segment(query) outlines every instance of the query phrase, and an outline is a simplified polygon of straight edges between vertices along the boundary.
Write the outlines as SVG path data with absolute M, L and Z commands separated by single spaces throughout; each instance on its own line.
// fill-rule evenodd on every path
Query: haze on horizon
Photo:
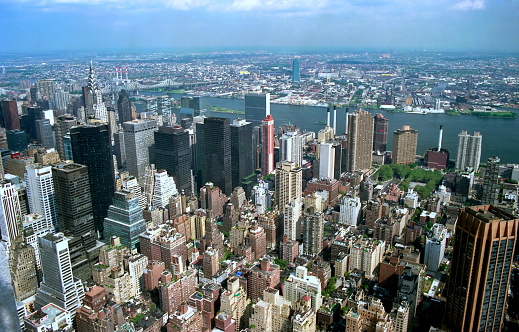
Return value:
M 519 1 L 514 0 L 266 0 L 14 0 L 0 0 L 1 17 L 0 24 L 0 50 L 4 53 L 17 53 L 66 51 L 107 51 L 114 50 L 129 52 L 141 49 L 153 50 L 200 49 L 243 49 L 274 48 L 280 50 L 331 49 L 366 49 L 456 51 L 519 52 Z

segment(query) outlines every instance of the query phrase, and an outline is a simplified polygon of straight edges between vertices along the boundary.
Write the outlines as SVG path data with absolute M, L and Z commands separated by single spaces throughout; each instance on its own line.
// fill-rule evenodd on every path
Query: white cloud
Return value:
M 486 5 L 484 0 L 465 0 L 457 2 L 451 8 L 458 10 L 480 10 L 485 9 Z

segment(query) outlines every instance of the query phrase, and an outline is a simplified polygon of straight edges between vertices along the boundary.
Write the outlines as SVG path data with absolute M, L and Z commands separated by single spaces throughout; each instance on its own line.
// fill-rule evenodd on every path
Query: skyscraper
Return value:
M 96 77 L 93 67 L 92 61 L 91 61 L 89 70 L 89 74 L 86 87 L 83 87 L 83 98 L 84 96 L 86 114 L 87 118 L 93 118 L 98 119 L 108 124 L 108 117 L 107 110 L 106 106 L 103 101 L 102 94 L 99 88 Z
M 122 123 L 133 120 L 132 116 L 131 103 L 129 96 L 127 91 L 123 89 L 123 90 L 120 91 L 119 96 L 117 101 L 118 121 L 118 122 L 122 124 Z
M 470 167 L 477 172 L 480 163 L 481 153 L 482 140 L 482 136 L 479 132 L 475 131 L 473 135 L 469 135 L 464 129 L 458 136 L 458 150 L 456 162 L 456 170 L 464 170 L 468 167 Z
M 443 321 L 447 328 L 453 331 L 500 331 L 504 325 L 507 295 L 519 223 L 516 217 L 491 205 L 464 207 L 459 212 L 455 230 L 455 240 L 450 274 L 445 290 L 447 298 L 445 316 Z
M 49 119 L 43 119 L 39 120 L 36 120 L 36 134 L 38 143 L 44 147 L 48 149 L 55 148 L 55 138 L 52 125 Z
M 124 141 L 127 168 L 130 175 L 134 176 L 139 180 L 141 180 L 147 166 L 154 163 L 154 133 L 157 129 L 157 123 L 155 120 L 147 119 L 145 120 L 134 120 L 123 123 Z
M 294 199 L 299 199 L 302 195 L 302 170 L 300 167 L 296 167 L 295 163 L 283 161 L 277 163 L 275 177 L 276 188 L 275 193 L 275 204 L 281 209 Z
M 481 202 L 484 204 L 497 204 L 499 195 L 499 166 L 500 160 L 497 156 L 493 156 L 488 159 L 485 169 L 483 179 L 483 184 Z
M 27 138 L 26 134 L 24 130 L 10 130 L 6 132 L 8 147 L 11 151 L 16 152 L 21 152 L 26 150 L 28 145 Z
M 393 141 L 393 151 L 392 155 L 393 159 L 392 164 L 409 165 L 416 161 L 416 152 L 418 135 L 418 131 L 410 128 L 411 127 L 406 125 L 401 129 L 399 129 L 394 132 Z
M 280 137 L 279 141 L 280 143 L 280 161 L 287 161 L 294 162 L 298 166 L 302 165 L 303 149 L 303 136 L 297 132 L 288 132 L 288 133 Z
M 250 175 L 254 172 L 253 161 L 252 127 L 252 124 L 243 119 L 235 119 L 230 126 L 231 134 L 231 146 L 232 168 L 232 184 L 233 188 L 240 186 L 244 178 Z
M 1 240 L 6 243 L 8 248 L 12 245 L 16 238 L 22 234 L 22 217 L 18 195 L 15 185 L 7 181 L 0 181 L 0 224 Z
M 319 168 L 318 179 L 334 179 L 335 161 L 335 151 L 334 147 L 332 143 L 322 143 L 318 145 L 319 151 Z
M 0 108 L 2 112 L 3 120 L 6 130 L 10 130 L 21 129 L 21 126 L 19 117 L 17 104 L 16 100 L 2 100 L 0 103 Z
M 58 152 L 62 160 L 66 160 L 65 155 L 64 141 L 63 137 L 68 133 L 73 126 L 77 125 L 77 121 L 73 116 L 69 114 L 64 114 L 66 115 L 61 115 L 57 117 L 55 129 L 55 145 Z
M 260 125 L 262 120 L 270 114 L 270 93 L 262 94 L 257 93 L 255 94 L 245 94 L 245 117 L 247 121 L 251 122 L 254 127 Z
M 267 175 L 271 173 L 274 169 L 275 165 L 274 164 L 274 120 L 271 115 L 267 115 L 261 123 L 261 157 L 262 155 L 261 164 L 262 175 Z
M 108 208 L 112 202 L 113 194 L 115 190 L 113 164 L 113 160 L 111 152 L 111 144 L 109 138 L 108 126 L 105 124 L 97 125 L 84 125 L 71 128 L 70 132 L 74 162 L 84 165 L 88 167 L 88 175 L 92 200 L 92 206 L 96 231 L 102 231 L 103 227 L 104 219 L 107 215 Z
M 35 306 L 38 310 L 50 303 L 52 303 L 66 310 L 74 316 L 77 308 L 81 306 L 81 302 L 84 295 L 84 290 L 81 281 L 73 276 L 69 247 L 69 239 L 65 237 L 62 233 L 52 234 L 50 233 L 38 238 L 38 242 L 40 250 L 41 261 L 46 263 L 42 264 L 43 276 L 43 281 L 37 291 L 35 299 Z
M 114 236 L 119 237 L 122 244 L 129 248 L 134 248 L 139 242 L 139 236 L 146 231 L 146 223 L 143 218 L 142 209 L 140 208 L 138 199 L 133 192 L 122 190 L 114 193 L 114 204 L 109 207 L 107 219 L 105 217 L 105 240 L 109 240 Z
M 322 241 L 323 239 L 323 222 L 324 224 L 323 214 L 321 211 L 317 211 L 314 207 L 309 208 L 307 213 L 304 214 L 304 234 L 303 238 L 304 244 L 303 248 L 305 254 L 312 256 L 316 256 L 322 251 L 323 245 Z
M 377 113 L 374 118 L 374 127 L 373 150 L 375 151 L 382 152 L 386 151 L 387 142 L 388 138 L 388 119 L 381 114 Z
M 90 232 L 93 234 L 95 229 L 92 208 L 92 200 L 90 190 L 88 171 L 87 167 L 83 165 L 72 163 L 64 163 L 52 166 L 52 175 L 55 191 L 55 195 L 60 231 L 65 232 L 69 232 L 74 236 L 82 236 Z
M 205 170 L 206 178 L 203 179 L 204 183 L 209 181 L 213 183 L 223 191 L 225 195 L 229 196 L 232 192 L 232 168 L 231 159 L 230 120 L 222 118 L 205 118 L 203 128 L 204 132 L 203 136 L 204 154 Z
M 300 82 L 300 61 L 297 57 L 293 59 L 292 82 Z
M 169 175 L 174 177 L 179 190 L 183 190 L 187 194 L 193 193 L 192 183 L 193 183 L 191 167 L 191 152 L 190 135 L 188 131 L 180 127 L 161 126 L 158 131 L 154 131 L 155 151 L 155 164 L 157 169 L 163 169 L 167 171 Z
M 153 208 L 166 208 L 168 205 L 172 196 L 178 195 L 178 190 L 175 182 L 173 177 L 169 176 L 165 170 L 158 170 L 155 174 L 152 203 Z
M 371 168 L 372 163 L 373 131 L 374 127 L 373 124 L 374 120 L 370 113 L 366 111 L 358 110 L 356 112 L 348 114 L 348 150 L 346 164 L 346 171 L 351 172 L 359 170 L 363 170 Z
M 58 228 L 58 218 L 55 197 L 55 193 L 52 175 L 51 166 L 44 166 L 36 164 L 26 166 L 25 180 L 27 187 L 27 193 L 30 211 L 32 214 L 37 213 L 43 215 L 47 224 L 51 225 L 55 228 Z

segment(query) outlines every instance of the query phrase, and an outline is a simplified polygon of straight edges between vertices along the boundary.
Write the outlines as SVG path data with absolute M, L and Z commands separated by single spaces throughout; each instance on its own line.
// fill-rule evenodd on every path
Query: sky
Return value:
M 133 52 L 141 50 L 149 51 L 244 50 L 272 49 L 294 51 L 327 49 L 340 50 L 359 50 L 363 49 L 392 50 L 519 52 L 519 0 L 0 0 L 0 53 L 20 53 L 66 51 L 112 51 Z

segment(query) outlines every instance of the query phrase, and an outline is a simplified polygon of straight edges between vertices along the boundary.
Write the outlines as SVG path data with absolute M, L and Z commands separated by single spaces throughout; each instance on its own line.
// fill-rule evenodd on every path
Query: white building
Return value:
M 15 238 L 21 234 L 22 230 L 22 219 L 20 206 L 18 197 L 18 193 L 15 185 L 7 181 L 2 181 L 0 184 L 0 229 L 2 241 L 6 242 L 8 248 L 10 247 Z
M 37 213 L 43 215 L 48 223 L 51 223 L 54 227 L 58 227 L 58 221 L 57 210 L 55 200 L 55 194 L 52 175 L 52 166 L 44 166 L 35 164 L 26 166 L 25 180 L 27 187 L 26 187 L 30 212 L 34 214 Z
M 142 189 L 138 182 L 137 178 L 133 176 L 130 176 L 123 180 L 122 185 L 122 189 L 129 191 L 134 193 L 139 202 L 139 205 L 143 210 L 146 209 L 146 199 L 142 191 Z
M 292 273 L 285 282 L 284 289 L 285 298 L 294 305 L 301 300 L 302 297 L 306 295 L 311 298 L 311 307 L 316 313 L 322 305 L 321 286 L 320 278 L 312 275 L 308 275 L 308 271 L 306 267 L 302 266 L 298 266 L 295 272 Z
M 335 151 L 334 147 L 332 143 L 320 143 L 319 146 L 319 179 L 334 179 L 335 157 Z
M 375 270 L 384 257 L 385 249 L 385 241 L 380 241 L 375 239 L 365 238 L 359 235 L 359 238 L 355 241 L 350 249 L 350 266 L 349 270 L 358 269 L 366 272 L 366 276 L 372 279 Z
M 303 211 L 303 203 L 301 198 L 297 198 L 293 200 L 288 204 L 283 207 L 284 229 L 284 235 L 288 236 L 290 240 L 294 240 L 298 239 L 299 235 L 297 231 L 297 227 L 299 219 L 302 215 Z
M 257 213 L 259 215 L 265 213 L 268 208 L 270 208 L 270 202 L 271 196 L 268 189 L 268 183 L 262 180 L 260 180 L 258 184 L 252 188 L 252 193 L 253 201 L 256 207 Z
M 340 206 L 339 223 L 346 225 L 356 226 L 361 208 L 361 202 L 359 197 L 345 196 L 341 201 Z
M 55 232 L 52 223 L 48 222 L 43 215 L 39 214 L 29 214 L 24 216 L 23 223 L 23 228 L 25 236 L 26 243 L 34 247 L 35 251 L 36 263 L 38 269 L 41 269 L 41 262 L 40 251 L 38 242 L 38 238 L 46 234 Z
M 280 138 L 280 160 L 285 161 L 294 162 L 296 166 L 302 165 L 303 153 L 304 137 L 300 134 L 296 132 L 289 132 Z
M 424 263 L 427 267 L 427 270 L 433 272 L 437 272 L 445 253 L 446 241 L 448 237 L 448 230 L 441 224 L 434 224 L 433 226 L 427 235 L 425 251 L 424 256 Z
M 155 172 L 154 188 L 153 193 L 152 204 L 153 208 L 164 208 L 168 206 L 170 197 L 178 195 L 178 191 L 173 177 L 170 177 L 165 170 Z
M 291 303 L 284 297 L 279 295 L 279 291 L 275 289 L 270 288 L 264 291 L 262 300 L 252 306 L 252 310 L 253 312 L 250 319 L 250 327 L 255 326 L 256 331 L 275 332 L 288 332 L 292 331 L 290 321 Z

